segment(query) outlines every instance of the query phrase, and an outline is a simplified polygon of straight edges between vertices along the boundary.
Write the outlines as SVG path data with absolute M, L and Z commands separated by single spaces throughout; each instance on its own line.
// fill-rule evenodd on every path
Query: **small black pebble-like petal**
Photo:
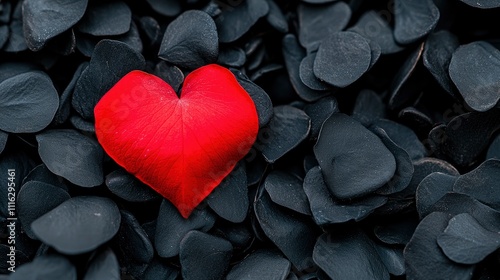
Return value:
M 280 8 L 274 1 L 275 0 L 266 0 L 266 3 L 267 1 L 269 7 L 269 11 L 266 17 L 266 19 L 270 25 L 280 32 L 284 33 L 288 32 L 288 24 L 287 19 L 283 13 Z
M 87 57 L 91 57 L 96 45 L 97 44 L 99 39 L 98 37 L 94 37 L 90 35 L 83 34 L 79 34 L 76 47 L 78 51 L 82 54 Z
M 300 62 L 299 71 L 300 80 L 309 88 L 313 90 L 323 92 L 322 95 L 327 95 L 329 90 L 331 91 L 334 90 L 334 87 L 322 81 L 316 77 L 313 71 L 314 63 L 316 58 L 317 52 L 307 54 Z
M 24 33 L 29 48 L 33 51 L 38 51 L 45 45 L 48 40 L 56 36 L 69 29 L 79 21 L 83 16 L 87 7 L 88 0 L 64 0 L 60 1 L 38 0 L 25 0 L 23 2 L 22 13 Z
M 3 100 L 0 104 L 0 129 L 6 132 L 19 133 L 31 133 L 40 131 L 49 125 L 52 121 L 59 105 L 59 99 L 58 94 L 49 76 L 43 72 L 37 71 L 31 71 L 26 73 L 20 74 L 7 79 L 0 83 L 0 100 Z
M 247 185 L 250 186 L 254 185 L 260 182 L 264 175 L 266 171 L 268 165 L 269 165 L 261 155 L 255 150 L 251 150 L 249 154 L 251 161 L 246 164 L 247 170 L 246 168 L 247 178 Z
M 179 90 L 184 80 L 184 75 L 181 69 L 176 66 L 172 65 L 165 61 L 160 61 L 160 62 L 156 64 L 154 71 L 155 75 L 161 78 L 171 86 L 174 90 L 174 91 L 179 92 Z
M 217 29 L 214 21 L 207 13 L 200 11 L 193 10 L 186 11 L 169 24 L 164 34 L 162 42 L 158 53 L 159 57 L 177 66 L 188 69 L 195 69 L 207 64 L 213 63 L 217 60 L 218 52 L 218 38 Z
M 155 239 L 156 228 L 157 220 L 155 219 L 144 223 L 141 225 L 144 230 L 149 238 L 150 240 L 154 241 Z
M 313 4 L 323 4 L 333 2 L 339 1 L 337 0 L 302 0 L 302 2 Z
M 426 176 L 419 184 L 415 196 L 417 211 L 421 218 L 430 213 L 429 209 L 447 193 L 453 191 L 453 186 L 456 180 L 457 180 L 457 176 L 447 174 L 439 172 L 434 172 Z
M 326 38 L 322 43 L 319 48 L 314 62 L 313 71 L 316 77 L 334 86 L 341 87 L 346 87 L 359 79 L 369 68 L 372 57 L 369 40 L 358 34 L 353 32 L 338 32 Z
M 4 45 L 3 50 L 10 53 L 23 51 L 28 49 L 27 43 L 25 37 L 24 38 L 23 23 L 22 8 L 24 1 L 19 1 L 12 12 L 11 19 L 9 26 L 10 36 L 8 42 Z
M 15 268 L 15 272 L 10 275 L 10 280 L 27 280 L 50 279 L 56 279 L 77 280 L 77 272 L 76 268 L 68 259 L 64 257 L 59 255 L 52 254 L 50 255 L 45 255 L 37 257 L 31 262 Z
M 352 220 L 359 221 L 365 218 L 377 208 L 385 204 L 388 198 L 381 196 L 372 196 L 349 202 L 350 203 L 342 203 L 335 200 L 330 193 L 323 179 L 323 176 L 319 167 L 314 167 L 308 171 L 304 180 L 303 187 L 309 201 L 312 214 L 317 225 L 324 225 L 333 224 L 346 222 Z
M 434 122 L 431 117 L 419 109 L 410 106 L 402 109 L 399 113 L 398 118 L 398 122 L 402 123 L 403 125 L 407 126 L 413 130 L 418 137 L 423 138 L 428 135 L 432 128 L 433 128 Z
M 138 52 L 143 52 L 143 44 L 139 32 L 137 25 L 132 21 L 130 27 L 129 31 L 121 35 L 109 36 L 109 40 L 115 40 L 126 44 L 132 49 Z M 77 49 L 84 55 L 91 58 L 96 46 L 102 39 L 102 37 L 95 37 L 87 34 L 79 33 L 78 38 L 76 45 Z
M 417 188 L 420 183 L 423 179 L 429 175 L 434 172 L 439 172 L 455 176 L 460 175 L 456 168 L 446 161 L 435 158 L 426 157 L 420 159 L 413 162 L 414 167 L 414 171 L 413 176 L 407 188 L 397 194 L 398 197 L 409 197 L 414 196 Z
M 395 247 L 380 244 L 373 242 L 375 248 L 380 258 L 386 267 L 389 273 L 396 276 L 405 275 L 405 261 L 403 252 L 403 248 Z
M 30 238 L 35 239 L 36 237 L 31 228 L 31 223 L 70 198 L 70 195 L 64 190 L 58 187 L 41 182 L 33 181 L 29 181 L 22 186 L 17 198 L 17 205 L 18 217 L 24 231 Z
M 75 128 L 81 132 L 91 134 L 95 134 L 95 124 L 82 118 L 81 116 L 77 115 L 71 115 L 69 119 L 69 123 Z
M 379 44 L 372 40 L 369 40 L 369 44 L 371 51 L 371 58 L 369 66 L 368 70 L 369 69 L 371 69 L 376 63 L 379 59 L 382 53 L 381 52 L 381 48 L 379 45 Z
M 34 234 L 43 242 L 48 245 L 53 247 L 58 251 L 70 255 L 88 252 L 108 241 L 117 233 L 120 225 L 121 216 L 118 207 L 112 200 L 103 197 L 89 196 L 79 196 L 67 200 L 58 206 L 34 221 L 31 225 Z
M 0 28 L 0 48 L 2 48 L 7 42 L 9 38 L 10 33 L 8 25 L 1 25 Z
M 303 166 L 304 172 L 308 172 L 315 167 L 319 166 L 319 164 L 313 152 L 308 152 L 304 157 L 303 162 Z
M 262 68 L 267 66 L 263 65 L 265 56 L 266 54 L 266 50 L 262 43 L 261 43 L 257 45 L 256 45 L 254 50 L 250 50 L 246 49 L 245 51 L 248 59 L 247 60 L 247 65 L 246 69 L 249 71 L 259 71 L 259 68 Z M 263 75 L 261 75 L 257 73 L 250 76 L 250 80 L 254 81 L 262 76 Z M 280 68 L 283 65 L 279 64 L 278 64 Z M 271 64 L 276 66 L 276 63 Z
M 406 245 L 410 240 L 418 224 L 418 220 L 410 217 L 403 217 L 405 218 L 391 220 L 391 223 L 383 225 L 376 226 L 374 229 L 374 233 L 377 238 L 381 241 L 386 244 L 393 245 Z
M 498 188 L 498 184 L 500 181 L 500 160 L 495 159 L 491 159 L 484 162 L 475 169 L 459 177 L 455 182 L 453 186 L 453 190 L 454 192 L 466 194 L 499 211 L 500 211 L 500 188 Z
M 74 53 L 76 48 L 76 38 L 74 29 L 69 29 L 48 41 L 45 47 L 47 50 L 63 56 L 67 56 Z
M 217 237 L 198 231 L 190 231 L 185 235 L 180 244 L 180 253 L 179 255 L 183 279 L 189 280 L 208 279 L 223 279 L 226 271 L 229 265 L 233 249 L 231 243 L 224 239 Z
M 463 213 L 467 213 L 474 217 L 478 221 L 481 226 L 490 231 L 496 232 L 500 232 L 500 212 L 488 206 L 469 196 L 468 195 L 450 192 L 446 194 L 428 210 L 430 212 L 443 212 L 449 215 L 449 217 L 455 216 Z
M 165 280 L 173 280 L 178 279 L 179 273 L 175 268 L 170 266 L 165 263 L 165 261 L 157 259 L 154 259 L 149 265 L 143 275 L 143 280 L 156 280 L 160 279 Z
M 253 82 L 244 74 L 238 70 L 230 69 L 235 76 L 240 84 L 249 94 L 253 100 L 256 107 L 259 121 L 259 127 L 263 127 L 268 124 L 271 119 L 273 115 L 273 105 L 269 96 L 264 90 Z
M 455 262 L 463 264 L 475 264 L 481 261 L 490 254 L 500 247 L 500 234 L 496 232 L 492 232 L 485 229 L 470 215 L 465 213 L 454 216 L 449 222 L 448 225 L 442 234 L 438 236 L 437 242 L 447 257 L 448 257 Z
M 146 37 L 146 42 L 149 43 L 149 46 L 153 46 L 160 42 L 161 38 L 160 26 L 157 20 L 154 18 L 150 16 L 144 16 L 139 19 L 138 26 L 139 28 Z
M 427 153 L 426 149 L 413 130 L 399 123 L 385 119 L 379 119 L 375 121 L 372 124 L 383 129 L 387 134 L 392 141 L 400 147 L 406 151 L 412 160 L 417 160 L 424 157 Z
M 31 181 L 40 182 L 59 187 L 60 188 L 67 192 L 68 190 L 62 179 L 50 171 L 44 164 L 40 164 L 32 169 L 23 179 L 22 183 L 23 185 Z
M 449 65 L 449 75 L 467 104 L 473 109 L 482 112 L 487 111 L 496 105 L 500 99 L 500 83 L 497 78 L 500 73 L 500 51 L 490 44 L 483 41 L 478 41 L 465 45 L 461 46 L 454 52 Z
M 489 147 L 487 152 L 486 159 L 500 159 L 500 135 L 497 135 L 491 143 Z
M 354 119 L 344 114 L 336 113 L 327 119 L 323 125 L 319 138 L 314 148 L 314 152 L 322 170 L 327 186 L 334 196 L 340 199 L 348 199 L 361 196 L 374 191 L 381 187 L 391 179 L 395 172 L 396 168 L 396 162 L 394 157 L 379 138 Z
M 38 66 L 31 63 L 21 62 L 4 62 L 0 64 L 0 83 L 8 79 L 18 75 L 21 74 L 32 71 L 40 70 L 42 69 Z
M 121 35 L 111 37 L 118 41 L 122 42 L 128 45 L 129 47 L 138 52 L 141 53 L 143 52 L 143 44 L 140 33 L 137 25 L 132 20 L 129 31 Z
M 249 204 L 247 182 L 247 177 L 245 165 L 240 163 L 235 168 L 212 192 L 206 199 L 207 203 L 214 211 L 217 214 L 221 217 L 233 223 L 239 223 L 245 220 L 249 208 Z
M 290 151 L 306 139 L 310 131 L 311 123 L 309 116 L 301 110 L 291 106 L 284 105 L 275 107 L 273 117 L 266 128 L 262 129 L 259 133 L 255 147 L 262 152 L 263 155 L 267 162 L 273 163 Z
M 117 259 L 115 255 L 111 249 L 107 249 L 95 256 L 91 261 L 83 279 L 84 280 L 106 279 L 113 280 L 120 280 L 120 267 Z
M 294 217 L 285 212 L 286 208 L 282 209 L 277 205 L 273 203 L 267 193 L 265 191 L 254 203 L 254 208 L 257 219 L 266 236 L 271 240 L 292 263 L 298 270 L 302 270 L 312 266 L 311 258 L 314 246 L 317 236 L 317 231 L 314 224 L 310 220 L 303 217 Z
M 73 108 L 85 119 L 93 119 L 93 111 L 95 106 L 103 95 L 125 75 L 133 70 L 140 70 L 144 68 L 145 64 L 144 58 L 141 54 L 124 43 L 117 41 L 105 39 L 99 42 L 96 46 L 92 55 L 89 66 L 83 72 L 78 80 L 73 94 L 72 103 Z
M 234 255 L 240 255 L 242 251 L 245 252 L 247 251 L 255 240 L 255 237 L 248 223 L 231 223 L 221 222 L 212 232 L 213 234 L 223 238 L 229 241 L 233 245 L 234 251 Z
M 384 264 L 378 254 L 372 241 L 362 231 L 355 229 L 331 233 L 325 233 L 319 237 L 314 248 L 313 261 L 332 279 L 344 279 L 348 280 L 367 279 L 373 279 L 388 280 L 390 276 Z
M 0 130 L 0 154 L 2 153 L 6 145 L 8 138 L 8 136 L 9 134 L 5 132 Z
M 174 16 L 178 14 L 182 11 L 181 2 L 183 1 L 177 0 L 171 0 L 167 1 L 161 0 L 146 0 L 148 3 L 153 9 L 153 10 L 162 15 L 170 17 Z
M 311 131 L 310 135 L 311 139 L 316 139 L 319 135 L 322 126 L 326 119 L 334 113 L 339 112 L 338 103 L 334 97 L 325 97 L 320 99 L 313 103 L 308 104 L 304 107 L 304 111 L 311 119 Z
M 69 29 L 52 39 L 47 42 L 46 46 L 46 50 L 62 56 L 67 56 L 74 53 L 76 48 L 76 37 L 74 29 Z M 48 63 L 54 63 L 53 61 Z
M 265 279 L 285 280 L 290 271 L 291 265 L 289 261 L 281 256 L 276 252 L 264 249 L 260 249 L 252 253 L 239 263 L 232 268 L 229 272 L 226 279 L 229 280 L 242 280 Z
M 111 192 L 117 196 L 127 201 L 134 202 L 145 202 L 154 200 L 160 198 L 160 196 L 148 186 L 144 184 L 132 175 L 122 169 L 118 169 L 106 175 L 105 182 L 106 185 Z
M 9 23 L 10 20 L 12 7 L 11 2 L 2 2 L 0 5 L 0 22 L 3 23 Z
M 264 43 L 264 38 L 261 36 L 256 36 L 252 38 L 249 38 L 248 42 L 246 42 L 243 48 L 245 53 L 248 57 L 253 55 L 258 52 L 257 51 L 263 47 Z
M 382 141 L 386 147 L 393 155 L 395 159 L 396 163 L 396 169 L 394 175 L 386 184 L 386 185 L 377 191 L 378 194 L 390 194 L 398 192 L 404 190 L 409 184 L 413 176 L 414 168 L 410 157 L 406 151 L 400 147 L 387 135 L 386 131 L 381 128 L 375 127 L 371 129 Z
M 84 69 L 88 66 L 88 62 L 82 62 L 75 71 L 71 80 L 66 87 L 60 97 L 59 106 L 54 118 L 54 124 L 58 125 L 62 124 L 67 121 L 70 116 L 71 104 L 72 95 L 77 82 Z
M 192 230 L 196 230 L 207 231 L 212 228 L 215 222 L 215 218 L 207 209 L 201 210 L 195 209 L 188 219 L 183 218 L 175 207 L 168 200 L 163 200 L 159 212 L 156 228 L 154 245 L 159 256 L 165 258 L 172 257 L 179 254 L 179 246 L 181 241 L 188 232 Z
M 248 0 L 243 2 L 239 2 L 233 6 L 229 5 L 215 20 L 220 42 L 225 43 L 229 43 L 238 39 L 242 36 L 256 23 L 258 19 L 268 14 L 269 10 L 269 6 L 266 0 Z
M 212 18 L 216 18 L 218 16 L 222 13 L 222 11 L 219 5 L 215 2 L 210 2 L 204 6 L 204 7 L 200 9 L 205 12 L 211 16 Z
M 219 50 L 219 54 L 218 58 L 217 63 L 220 64 L 231 67 L 242 67 L 246 62 L 246 55 L 244 51 L 240 48 L 232 47 L 228 47 L 230 48 L 222 48 Z
M 262 61 L 264 54 L 265 56 L 264 41 L 262 36 L 258 36 L 249 40 L 244 46 L 244 50 L 246 55 L 248 59 L 248 67 L 247 65 L 248 70 L 254 70 Z
M 51 172 L 62 177 L 79 186 L 86 187 L 93 187 L 102 184 L 104 180 L 102 166 L 103 152 L 102 148 L 95 140 L 85 136 L 74 130 L 70 129 L 54 129 L 38 134 L 36 137 L 38 144 L 38 152 L 43 162 Z
M 323 40 L 329 36 L 342 30 L 346 27 L 350 19 L 352 13 L 349 5 L 344 2 L 340 1 L 334 3 L 323 5 L 319 5 L 299 4 L 297 10 L 299 29 L 298 31 L 300 44 L 310 52 L 316 50 Z
M 475 8 L 486 9 L 488 9 L 500 7 L 500 1 L 496 0 L 459 0 L 462 2 Z
M 4 44 L 3 49 L 6 53 L 7 52 L 15 53 L 27 50 L 28 48 L 27 42 L 24 36 L 23 27 L 23 23 L 21 19 L 13 19 L 10 24 L 9 27 L 10 34 L 8 41 Z M 18 2 L 21 4 L 24 2 Z
M 352 113 L 352 117 L 361 123 L 366 126 L 370 125 L 374 121 L 385 117 L 386 113 L 385 105 L 382 101 L 381 97 L 376 93 L 371 90 L 365 89 L 360 91 L 357 97 Z
M 458 38 L 453 34 L 447 31 L 443 30 L 438 32 L 430 34 L 426 42 L 422 58 L 423 58 L 423 63 L 439 84 L 449 93 L 453 93 L 453 85 L 449 75 L 448 70 L 453 53 L 459 46 Z
M 120 212 L 122 218 L 120 228 L 116 236 L 115 241 L 118 246 L 121 259 L 122 259 L 121 264 L 124 265 L 124 262 L 130 262 L 144 264 L 150 263 L 153 258 L 155 252 L 152 244 L 147 234 L 132 213 L 122 210 Z
M 113 1 L 109 2 L 92 2 L 87 9 L 87 11 L 77 26 L 77 30 L 83 33 L 95 36 L 105 36 L 120 35 L 126 33 L 130 29 L 132 17 L 132 13 L 128 5 L 121 1 Z
M 420 60 L 422 54 L 424 49 L 424 43 L 418 45 L 414 51 L 408 56 L 403 64 L 397 73 L 394 77 L 389 89 L 390 98 L 388 104 L 390 109 L 396 109 L 408 104 L 410 102 L 414 100 L 418 92 L 412 85 L 404 87 L 408 84 L 408 81 L 415 71 L 417 65 Z
M 352 31 L 357 33 L 377 43 L 380 47 L 382 54 L 390 54 L 398 52 L 404 49 L 403 47 L 397 44 L 395 40 L 393 35 L 393 31 L 387 22 L 382 18 L 380 14 L 373 10 L 371 10 L 364 13 L 354 25 L 347 30 Z
M 292 85 L 296 92 L 303 100 L 308 101 L 314 101 L 318 99 L 327 94 L 326 92 L 319 92 L 313 89 L 305 84 L 303 79 L 300 74 L 301 62 L 306 56 L 306 52 L 299 44 L 296 37 L 292 34 L 288 34 L 283 37 L 282 44 L 282 49 L 283 55 L 285 62 L 286 68 Z M 312 66 L 310 70 L 310 75 L 313 79 L 318 80 L 312 73 Z
M 302 186 L 303 184 L 301 179 L 289 173 L 281 171 L 272 171 L 266 178 L 264 182 L 264 186 L 272 201 L 277 204 L 303 214 L 307 215 L 311 214 L 307 197 Z
M 278 71 L 283 69 L 283 64 L 273 63 L 265 65 L 260 65 L 260 63 L 259 62 L 259 67 L 255 69 L 255 71 L 250 77 L 250 78 L 252 81 L 256 81 L 260 79 L 261 78 L 266 77 L 266 73 L 267 74 L 275 72 L 279 72 Z
M 440 212 L 434 212 L 424 218 L 417 227 L 413 236 L 407 245 L 404 250 L 404 255 L 406 262 L 406 273 L 407 279 L 421 280 L 427 280 L 431 274 L 433 279 L 471 279 L 474 267 L 460 265 L 451 261 L 442 251 L 437 242 L 437 238 L 443 233 L 448 224 L 449 218 L 447 214 Z
M 437 24 L 440 16 L 439 10 L 432 0 L 395 0 L 395 21 L 394 36 L 397 42 L 401 44 L 409 44 L 414 42 L 431 32 Z
M 487 147 L 494 133 L 500 129 L 500 123 L 497 121 L 500 116 L 500 108 L 494 108 L 484 113 L 478 112 L 471 112 L 460 115 L 452 119 L 446 126 L 444 135 L 441 136 L 442 141 L 438 143 L 444 153 L 459 166 L 467 166 L 475 162 L 480 155 Z M 463 151 L 458 153 L 454 151 Z
M 28 49 L 27 43 L 23 31 L 22 20 L 18 19 L 13 19 L 8 27 L 8 38 L 6 42 L 2 46 L 4 51 L 8 53 L 16 53 L 22 51 L 24 51 Z M 21 3 L 23 2 L 18 2 Z

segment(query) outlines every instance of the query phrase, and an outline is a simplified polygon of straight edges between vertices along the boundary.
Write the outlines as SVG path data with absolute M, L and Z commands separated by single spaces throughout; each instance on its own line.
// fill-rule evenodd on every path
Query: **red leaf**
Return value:
M 258 131 L 258 119 L 255 106 L 249 95 L 239 84 L 231 72 L 223 67 L 212 64 L 197 69 L 186 77 L 180 98 L 178 98 L 172 87 L 156 76 L 139 71 L 130 72 L 105 94 L 94 109 L 97 137 L 106 152 L 120 165 L 174 204 L 182 215 L 187 218 L 195 207 L 230 173 L 238 161 L 246 155 L 255 141 Z

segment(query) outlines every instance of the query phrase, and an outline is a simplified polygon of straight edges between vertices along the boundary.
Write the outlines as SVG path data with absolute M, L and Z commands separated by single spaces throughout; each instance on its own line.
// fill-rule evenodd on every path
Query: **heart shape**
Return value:
M 195 207 L 210 194 L 248 152 L 255 141 L 259 128 L 256 108 L 251 98 L 228 69 L 212 64 L 197 69 L 186 77 L 180 97 L 178 97 L 171 86 L 156 76 L 140 71 L 132 71 L 126 75 L 103 96 L 94 109 L 96 133 L 98 140 L 109 156 L 128 171 L 174 204 L 184 218 L 188 217 Z

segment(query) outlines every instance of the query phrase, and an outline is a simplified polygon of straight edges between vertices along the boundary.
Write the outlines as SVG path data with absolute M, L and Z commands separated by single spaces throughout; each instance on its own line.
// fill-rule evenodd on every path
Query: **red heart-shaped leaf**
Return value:
M 230 71 L 218 65 L 207 65 L 192 72 L 186 77 L 180 98 L 176 94 L 172 87 L 156 76 L 139 71 L 130 72 L 105 94 L 94 109 L 97 137 L 106 152 L 120 165 L 173 203 L 177 208 L 183 217 L 187 218 L 192 211 L 232 170 L 238 161 L 246 155 L 255 141 L 258 131 L 258 119 L 255 106 L 250 96 L 240 85 Z

